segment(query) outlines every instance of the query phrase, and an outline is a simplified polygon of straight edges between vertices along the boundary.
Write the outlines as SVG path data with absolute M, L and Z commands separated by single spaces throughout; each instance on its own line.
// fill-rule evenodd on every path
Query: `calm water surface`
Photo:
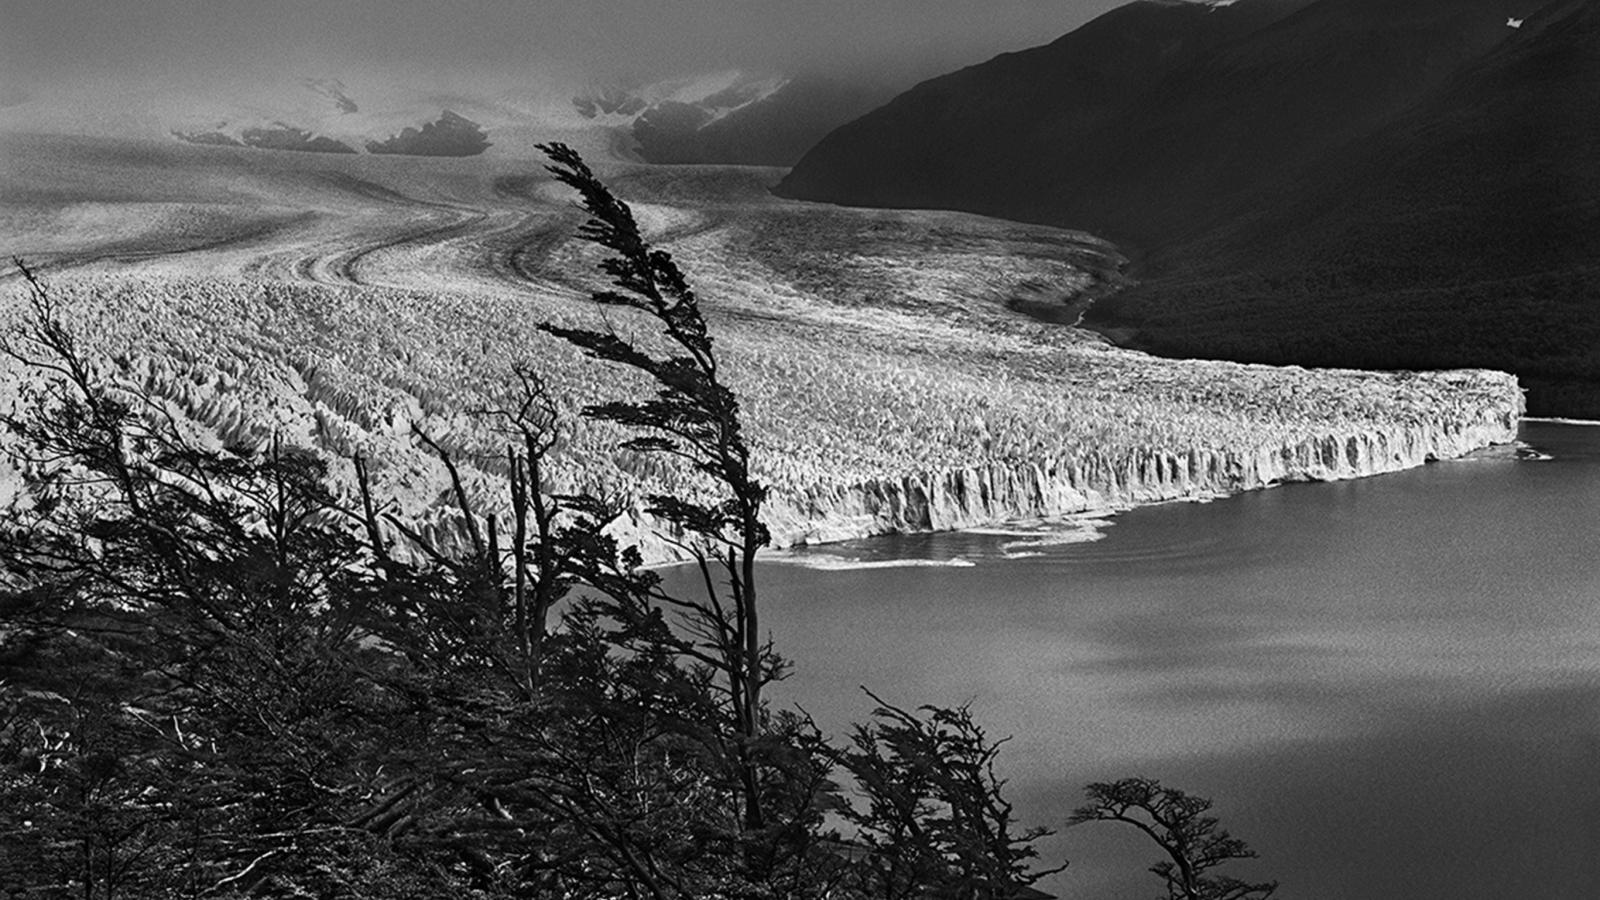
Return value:
M 969 702 L 993 735 L 1014 735 L 1002 760 L 1023 820 L 1059 826 L 1089 781 L 1142 773 L 1214 798 L 1225 825 L 1260 851 L 1261 860 L 1233 867 L 1239 877 L 1280 879 L 1284 898 L 1583 898 L 1600 898 L 1600 427 L 1527 423 L 1522 438 L 1550 459 L 1444 462 L 1406 473 L 1337 484 L 1288 486 L 1208 504 L 1176 504 L 1135 511 L 1105 523 L 1101 540 L 1073 543 L 1071 530 L 1036 535 L 954 534 L 887 539 L 830 547 L 763 569 L 764 606 L 779 648 L 799 664 L 796 675 L 773 692 L 779 703 L 800 703 L 835 735 L 871 709 L 858 684 L 901 704 Z M 1144 869 L 1158 856 L 1133 830 L 1104 823 L 1065 831 L 1045 847 L 1074 865 L 1042 886 L 1068 897 L 1149 900 L 1161 887 Z M 850 568 L 857 561 L 923 564 Z

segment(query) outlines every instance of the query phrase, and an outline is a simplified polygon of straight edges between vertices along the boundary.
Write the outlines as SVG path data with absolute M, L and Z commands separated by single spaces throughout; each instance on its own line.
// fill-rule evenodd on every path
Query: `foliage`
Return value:
M 1002 741 L 990 741 L 966 708 L 922 707 L 919 715 L 870 696 L 878 703 L 873 722 L 855 725 L 849 746 L 840 755 L 841 766 L 851 775 L 866 805 L 846 807 L 844 817 L 855 826 L 866 855 L 858 876 L 865 894 L 890 900 L 935 896 L 981 900 L 1008 898 L 1042 878 L 1066 867 L 1033 871 L 1029 864 L 1038 854 L 1031 844 L 1052 833 L 1040 827 L 1016 832 L 1012 806 L 1002 795 L 1003 782 L 993 771 Z
M 31 879 L 43 890 L 109 898 L 134 892 L 199 894 L 269 885 L 274 890 L 325 883 L 335 870 L 366 880 L 380 856 L 338 824 L 343 810 L 368 780 L 356 762 L 384 740 L 390 701 L 373 687 L 374 655 L 361 646 L 359 626 L 373 589 L 360 569 L 361 543 L 327 517 L 333 503 L 319 462 L 275 444 L 259 453 L 199 449 L 149 394 L 102 381 L 35 282 L 33 327 L 6 344 L 5 351 L 51 373 L 27 408 L 2 420 L 18 443 L 27 491 L 13 499 L 0 532 L 0 669 L 7 715 L 3 753 L 21 764 L 4 786 L 39 857 Z
M 1164 880 L 1168 900 L 1264 900 L 1276 891 L 1277 882 L 1248 883 L 1230 876 L 1206 874 L 1229 861 L 1257 857 L 1244 842 L 1220 828 L 1219 819 L 1205 814 L 1213 805 L 1211 800 L 1163 786 L 1157 780 L 1134 777 L 1108 783 L 1096 782 L 1084 789 L 1089 802 L 1075 810 L 1069 821 L 1074 824 L 1097 821 L 1123 822 L 1134 826 L 1157 843 L 1170 858 L 1153 865 L 1150 871 Z

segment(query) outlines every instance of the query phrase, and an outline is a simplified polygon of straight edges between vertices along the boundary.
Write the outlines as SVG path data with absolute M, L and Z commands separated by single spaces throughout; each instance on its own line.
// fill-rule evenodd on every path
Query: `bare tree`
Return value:
M 437 572 L 448 572 L 450 589 L 435 602 L 391 617 L 376 626 L 391 645 L 418 660 L 449 658 L 451 666 L 473 656 L 510 679 L 525 699 L 537 692 L 554 608 L 587 576 L 599 581 L 603 572 L 626 581 L 627 555 L 603 534 L 606 525 L 620 513 L 615 503 L 590 495 L 555 495 L 548 482 L 549 456 L 560 439 L 562 424 L 545 381 L 525 362 L 512 368 L 513 382 L 499 404 L 471 411 L 507 442 L 501 457 L 477 460 L 504 465 L 510 514 L 506 534 L 495 511 L 482 509 L 466 488 L 456 454 L 418 425 L 412 432 L 447 470 L 454 507 L 447 512 L 458 527 L 450 540 L 434 539 L 408 520 L 388 510 L 374 495 L 370 465 L 362 456 L 354 459 L 360 501 L 343 510 L 360 521 L 375 562 L 393 580 L 411 579 L 413 587 Z M 424 564 L 413 566 L 396 558 L 385 535 L 397 532 Z M 414 605 L 427 591 L 401 592 Z M 418 628 L 407 620 L 420 617 L 432 627 Z

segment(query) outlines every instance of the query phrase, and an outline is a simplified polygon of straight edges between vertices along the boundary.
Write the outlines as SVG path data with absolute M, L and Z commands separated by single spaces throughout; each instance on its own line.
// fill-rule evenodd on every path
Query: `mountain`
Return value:
M 1027 220 L 1049 220 L 1072 214 L 1077 225 L 1120 236 L 1098 209 L 1121 209 L 1125 188 L 1103 182 L 1116 167 L 1137 168 L 1127 153 L 1148 157 L 1183 153 L 1183 148 L 1131 138 L 1128 130 L 1170 121 L 1153 108 L 1173 105 L 1164 95 L 1184 81 L 1178 77 L 1218 46 L 1259 29 L 1305 5 L 1304 0 L 1245 0 L 1224 6 L 1168 0 L 1141 0 L 1111 11 L 1047 46 L 1009 54 L 918 85 L 883 107 L 832 132 L 803 158 L 778 188 L 779 195 L 859 205 L 956 208 Z M 1178 136 L 1174 132 L 1148 136 L 1157 140 Z
M 491 145 L 483 126 L 445 108 L 436 119 L 416 121 L 416 109 L 363 113 L 360 105 L 350 97 L 344 83 L 336 79 L 301 78 L 293 91 L 284 92 L 263 104 L 246 104 L 246 111 L 217 115 L 200 127 L 170 129 L 170 134 L 181 141 L 203 145 L 255 147 L 259 149 L 351 154 L 360 152 L 429 156 L 470 156 L 482 153 Z M 400 125 L 405 119 L 417 123 Z
M 467 86 L 450 93 L 411 89 L 399 84 L 351 84 L 325 77 L 258 86 L 247 96 L 212 99 L 182 113 L 182 127 L 167 127 L 170 135 L 188 143 L 298 151 L 471 157 L 495 149 L 495 155 L 533 156 L 535 143 L 553 139 L 576 140 L 610 155 L 656 163 L 706 163 L 789 166 L 830 130 L 888 99 L 895 90 L 876 76 L 790 76 L 726 70 L 633 85 L 592 85 L 576 93 L 564 82 L 491 88 Z
M 1089 321 L 1127 343 L 1169 354 L 1286 363 L 1401 368 L 1488 364 L 1522 374 L 1535 411 L 1600 414 L 1600 312 L 1596 312 L 1596 190 L 1600 37 L 1595 0 L 1240 0 L 1228 5 L 1142 0 L 1115 10 L 1056 41 L 924 83 L 832 133 L 802 159 L 777 190 L 785 196 L 862 205 L 954 208 L 1091 230 L 1120 242 L 1137 261 L 1131 273 L 1141 284 L 1092 309 Z
M 365 146 L 369 153 L 435 156 L 475 156 L 487 150 L 490 144 L 485 131 L 479 124 L 446 109 L 436 121 L 425 123 L 419 128 L 407 127 L 384 141 L 368 141 Z
M 1246 195 L 1254 209 L 1151 256 L 1140 286 L 1095 309 L 1096 322 L 1114 329 L 1131 329 L 1134 344 L 1174 355 L 1393 368 L 1487 365 L 1516 372 L 1528 390 L 1529 409 L 1538 414 L 1600 417 L 1600 118 L 1600 1 L 1565 0 L 1532 12 L 1493 49 L 1460 68 L 1449 82 L 1403 113 L 1298 172 Z
M 570 72 L 533 65 L 517 72 L 432 74 L 424 78 L 354 64 L 338 78 L 307 75 L 287 68 L 268 74 L 220 71 L 184 84 L 159 84 L 135 79 L 119 82 L 65 79 L 24 86 L 0 79 L 0 134 L 66 135 L 173 140 L 204 146 L 319 153 L 543 159 L 536 145 L 554 140 L 579 148 L 587 157 L 662 163 L 716 163 L 788 167 L 830 130 L 884 102 L 915 79 L 906 69 L 890 63 L 824 75 L 726 70 L 624 84 L 586 83 Z
M 893 89 L 878 85 L 874 79 L 809 75 L 771 76 L 732 70 L 684 79 L 676 79 L 627 89 L 613 85 L 592 88 L 572 99 L 575 110 L 589 119 L 622 124 L 631 134 L 641 158 L 651 163 L 789 166 L 832 129 L 864 113 L 893 95 Z

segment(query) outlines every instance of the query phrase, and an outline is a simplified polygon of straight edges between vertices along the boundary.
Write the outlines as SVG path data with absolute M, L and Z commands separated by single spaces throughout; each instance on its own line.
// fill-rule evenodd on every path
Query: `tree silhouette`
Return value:
M 1204 814 L 1212 807 L 1212 801 L 1161 785 L 1154 779 L 1135 777 L 1112 782 L 1091 783 L 1085 790 L 1089 802 L 1074 811 L 1068 824 L 1102 821 L 1121 822 L 1134 826 L 1153 839 L 1170 858 L 1154 865 L 1149 870 L 1164 880 L 1169 900 L 1264 900 L 1276 891 L 1277 882 L 1249 883 L 1224 875 L 1206 875 L 1208 871 L 1232 860 L 1255 858 L 1259 854 L 1221 828 L 1219 819 Z
M 612 252 L 599 266 L 613 287 L 592 292 L 595 303 L 642 312 L 658 323 L 670 349 L 656 356 L 615 332 L 544 325 L 540 328 L 571 343 L 598 359 L 625 366 L 650 376 L 657 386 L 655 398 L 613 402 L 587 407 L 583 415 L 645 433 L 624 443 L 627 449 L 676 457 L 710 480 L 715 496 L 705 499 L 659 494 L 648 497 L 648 511 L 682 534 L 676 545 L 693 558 L 701 574 L 702 596 L 689 598 L 654 592 L 652 599 L 680 611 L 690 639 L 680 646 L 681 652 L 718 673 L 733 727 L 730 736 L 742 786 L 744 826 L 753 831 L 766 827 L 756 745 L 764 731 L 763 686 L 781 675 L 785 666 L 761 632 L 755 563 L 758 551 L 771 541 L 759 514 L 768 489 L 751 474 L 749 448 L 743 435 L 738 397 L 723 383 L 697 297 L 669 253 L 650 246 L 642 236 L 628 206 L 609 192 L 575 151 L 561 143 L 539 145 L 554 163 L 546 168 L 560 181 L 576 189 L 591 217 L 580 229 L 579 236 Z
M 1042 828 L 1017 829 L 1012 804 L 1003 797 L 1004 782 L 994 771 L 1002 741 L 991 741 L 968 709 L 925 706 L 914 712 L 900 708 L 867 691 L 877 705 L 872 722 L 854 726 L 849 746 L 840 753 L 841 766 L 850 773 L 866 806 L 845 808 L 842 815 L 858 829 L 857 841 L 866 849 L 857 884 L 866 895 L 887 900 L 915 900 L 932 896 L 963 900 L 1011 900 L 1040 879 L 1067 867 L 1036 871 L 1029 866 L 1038 855 L 1032 844 L 1053 832 Z

